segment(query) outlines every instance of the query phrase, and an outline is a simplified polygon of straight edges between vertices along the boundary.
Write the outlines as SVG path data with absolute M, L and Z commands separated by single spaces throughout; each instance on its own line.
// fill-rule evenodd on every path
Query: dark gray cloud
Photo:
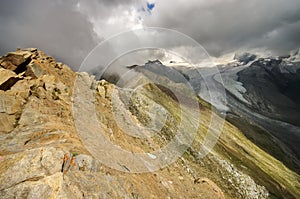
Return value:
M 67 63 L 75 68 L 79 66 L 82 60 L 91 49 L 98 43 L 96 34 L 94 33 L 92 24 L 86 16 L 76 10 L 76 1 L 69 0 L 63 1 L 55 0 L 51 1 L 41 0 L 30 0 L 26 1 L 18 0 L 10 0 L 2 3 L 0 9 L 0 53 L 3 54 L 9 51 L 14 51 L 18 47 L 24 48 L 29 47 L 37 47 L 42 50 L 58 59 Z
M 286 53 L 291 50 L 300 47 L 300 5 L 299 0 L 207 0 L 147 0 L 156 5 L 151 12 L 141 11 L 142 7 L 146 8 L 146 0 L 91 0 L 87 1 L 81 0 L 7 0 L 1 2 L 0 13 L 0 53 L 2 54 L 10 50 L 14 50 L 18 47 L 37 47 L 74 67 L 79 66 L 86 55 L 101 41 L 119 32 L 146 26 L 169 28 L 185 33 L 203 45 L 210 54 L 217 56 L 229 52 L 239 50 L 246 50 L 254 48 L 266 48 L 278 53 Z M 163 39 L 155 42 L 164 42 Z
M 266 0 L 262 1 L 258 0 L 220 0 L 202 1 L 196 0 L 186 1 L 180 0 L 178 1 L 157 1 L 151 16 L 145 19 L 145 24 L 152 26 L 156 26 L 165 27 L 178 30 L 190 36 L 195 39 L 200 43 L 204 45 L 209 52 L 213 54 L 218 55 L 227 51 L 232 51 L 241 48 L 253 48 L 266 47 L 275 52 L 281 52 L 300 47 L 299 36 L 300 8 L 300 4 L 298 0 Z

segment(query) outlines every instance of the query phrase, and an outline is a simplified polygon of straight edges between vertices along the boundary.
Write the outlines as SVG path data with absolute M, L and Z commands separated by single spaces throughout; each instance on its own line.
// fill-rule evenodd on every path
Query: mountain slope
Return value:
M 228 120 L 238 127 L 249 139 L 282 162 L 291 169 L 299 174 L 300 163 L 299 152 L 300 133 L 299 120 L 300 116 L 298 94 L 299 96 L 299 83 L 300 79 L 299 72 L 299 63 L 295 57 L 297 55 L 281 57 L 265 57 L 247 53 L 240 55 L 236 55 L 235 59 L 223 64 L 216 67 L 200 68 L 187 67 L 178 65 L 172 67 L 187 77 L 195 90 L 198 91 L 200 96 L 209 101 L 221 112 L 227 112 L 226 116 Z M 209 81 L 219 86 L 223 85 L 226 90 L 226 102 L 220 98 L 217 90 L 214 98 L 210 98 L 209 93 L 205 85 Z
M 188 102 L 181 104 L 165 89 L 155 84 L 149 84 L 142 89 L 135 92 L 126 90 L 103 80 L 97 81 L 86 73 L 75 73 L 64 64 L 56 63 L 54 59 L 35 49 L 26 49 L 10 53 L 0 59 L 0 174 L 0 198 L 24 197 L 33 198 L 156 198 L 268 198 L 296 198 L 300 196 L 299 187 L 299 175 L 287 168 L 280 162 L 262 150 L 243 135 L 239 129 L 226 121 L 221 135 L 216 145 L 210 154 L 201 159 L 202 144 L 208 129 L 212 117 L 218 120 L 219 116 L 212 111 L 210 105 L 199 98 L 195 98 L 199 104 L 201 117 L 195 117 L 195 106 L 189 106 L 189 97 L 185 98 Z M 199 125 L 194 142 L 183 155 L 172 164 L 153 172 L 139 174 L 133 173 L 125 165 L 121 165 L 119 171 L 109 167 L 107 162 L 100 161 L 90 148 L 95 144 L 100 144 L 91 140 L 84 140 L 76 125 L 88 130 L 91 126 L 85 126 L 89 116 L 82 115 L 82 120 L 77 121 L 78 117 L 74 117 L 74 105 L 84 109 L 84 103 L 72 103 L 85 98 L 80 94 L 85 92 L 87 87 L 95 96 L 94 106 L 100 127 L 98 131 L 114 144 L 134 153 L 140 152 L 149 153 L 166 145 L 174 138 L 182 119 L 190 119 L 190 124 L 183 127 L 187 130 Z M 139 139 L 133 136 L 126 134 L 125 129 L 131 126 L 125 122 L 121 129 L 114 113 L 113 107 L 118 108 L 125 111 L 120 113 L 120 118 L 135 118 L 135 125 L 160 124 L 160 115 L 151 117 L 152 112 L 145 106 L 145 102 L 161 112 L 164 110 L 168 118 L 159 132 L 149 139 Z M 143 81 L 148 79 L 152 71 L 141 71 Z M 177 88 L 179 93 L 184 92 L 184 84 L 171 84 Z M 73 87 L 76 80 L 81 79 L 84 87 Z M 97 151 L 100 156 L 110 155 L 112 151 Z M 184 106 L 184 113 L 179 117 L 180 105 Z M 124 103 L 131 96 L 131 104 Z M 117 159 L 122 157 L 112 156 Z M 183 96 L 189 96 L 188 92 Z M 116 97 L 112 98 L 114 92 Z M 111 105 L 116 102 L 115 106 Z

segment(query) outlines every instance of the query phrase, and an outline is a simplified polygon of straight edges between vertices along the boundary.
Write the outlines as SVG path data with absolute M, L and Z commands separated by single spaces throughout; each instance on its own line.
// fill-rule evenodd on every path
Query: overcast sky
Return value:
M 265 48 L 274 52 L 282 54 L 287 53 L 291 50 L 300 47 L 300 5 L 299 0 L 148 0 L 68 0 L 2 0 L 0 10 L 0 54 L 14 50 L 18 47 L 37 47 L 59 60 L 63 61 L 75 68 L 80 65 L 84 58 L 98 43 L 109 37 L 122 31 L 146 27 L 159 27 L 173 29 L 184 33 L 203 45 L 210 55 L 217 56 L 234 51 L 258 48 Z

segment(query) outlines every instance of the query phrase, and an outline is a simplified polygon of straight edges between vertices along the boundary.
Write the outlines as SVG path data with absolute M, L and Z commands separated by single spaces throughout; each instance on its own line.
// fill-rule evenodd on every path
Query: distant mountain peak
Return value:
M 296 49 L 290 52 L 290 57 L 289 55 L 288 61 L 296 62 L 300 62 L 300 48 L 299 48 L 297 49 Z
M 145 64 L 158 64 L 162 65 L 162 62 L 160 60 L 156 59 L 157 60 L 147 60 L 149 61 Z
M 247 53 L 238 54 L 237 52 L 234 57 L 234 60 L 238 60 L 236 61 L 243 63 L 241 64 L 246 64 L 250 62 L 255 60 L 257 57 L 257 55 L 246 52 Z

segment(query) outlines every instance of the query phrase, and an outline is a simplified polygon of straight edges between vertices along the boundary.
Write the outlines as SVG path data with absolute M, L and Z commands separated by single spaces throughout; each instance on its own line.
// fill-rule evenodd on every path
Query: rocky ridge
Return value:
M 61 63 L 57 63 L 54 59 L 35 49 L 25 49 L 9 53 L 0 59 L 0 198 L 157 198 L 161 197 L 170 198 L 258 198 L 277 197 L 296 198 L 299 194 L 299 176 L 249 141 L 236 127 L 226 122 L 221 136 L 213 152 L 204 158 L 199 158 L 199 153 L 204 135 L 212 113 L 207 103 L 202 102 L 200 126 L 199 132 L 193 144 L 186 153 L 173 164 L 156 172 L 139 174 L 125 173 L 110 168 L 95 158 L 87 149 L 80 138 L 76 129 L 72 112 L 73 88 L 76 76 L 84 76 L 96 94 L 95 106 L 98 113 L 99 122 L 103 128 L 103 133 L 113 142 L 129 150 L 139 151 L 152 150 L 165 144 L 173 136 L 176 124 L 169 123 L 158 136 L 145 143 L 125 135 L 115 122 L 111 108 L 111 92 L 121 89 L 103 80 L 99 82 L 92 77 L 84 73 L 76 74 L 67 66 Z M 127 114 L 134 115 L 137 119 L 137 123 L 147 122 L 145 114 L 145 107 L 140 105 L 142 99 L 152 100 L 152 103 L 171 108 L 170 112 L 176 114 L 176 101 L 155 85 L 150 85 L 144 93 L 140 93 L 134 101 L 134 108 L 129 106 Z

